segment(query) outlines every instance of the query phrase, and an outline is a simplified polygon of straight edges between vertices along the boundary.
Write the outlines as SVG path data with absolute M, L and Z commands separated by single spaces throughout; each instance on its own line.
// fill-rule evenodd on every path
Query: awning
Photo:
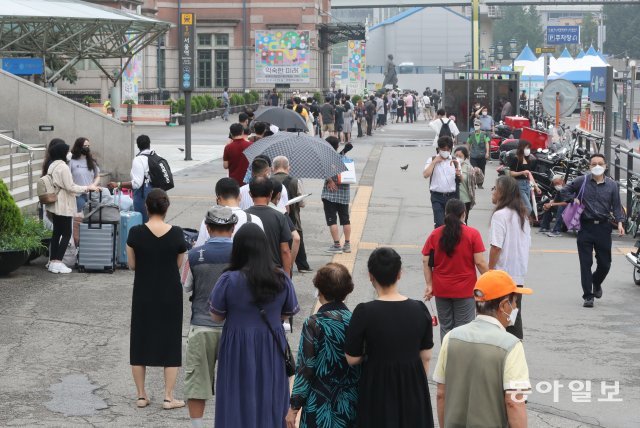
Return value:
M 118 77 L 112 77 L 96 60 L 111 58 L 130 58 L 153 42 L 170 28 L 172 24 L 125 11 L 75 0 L 2 0 L 0 11 L 0 57 L 23 56 L 37 57 L 54 56 L 67 62 L 64 67 L 58 70 L 49 80 L 54 81 L 60 78 L 62 71 L 83 59 L 93 60 L 113 80 L 117 81 Z

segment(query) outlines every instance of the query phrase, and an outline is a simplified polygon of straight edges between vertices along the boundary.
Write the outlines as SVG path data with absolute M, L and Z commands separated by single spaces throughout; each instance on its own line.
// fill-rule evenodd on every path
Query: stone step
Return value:
M 17 174 L 14 173 L 13 184 L 13 188 L 16 188 L 28 185 L 28 175 L 25 171 L 25 173 Z M 38 174 L 33 174 L 32 184 L 35 185 L 37 180 L 40 175 L 38 171 Z M 9 189 L 11 187 L 11 183 L 9 178 L 7 176 L 5 183 Z
M 24 174 L 28 172 L 28 162 L 24 161 L 25 162 L 14 163 L 13 168 L 13 173 L 15 178 L 15 175 Z M 10 172 L 10 167 L 9 163 L 3 164 L 5 165 L 0 164 L 0 179 L 1 177 L 6 184 L 9 180 Z M 41 173 L 42 163 L 43 159 L 38 159 L 33 161 L 32 168 L 34 179 L 40 177 Z
M 9 165 L 10 165 L 11 161 L 11 155 L 13 158 L 13 164 L 14 166 L 21 163 L 25 162 L 26 163 L 29 159 L 29 153 L 13 153 L 12 155 L 8 154 L 6 155 L 0 156 L 0 166 Z
M 21 201 L 29 198 L 29 189 L 28 185 L 24 185 L 18 187 L 14 186 L 14 190 L 10 190 L 10 193 L 13 197 L 16 202 L 20 202 Z M 36 188 L 36 184 L 34 181 L 33 192 L 33 197 L 37 199 Z
M 34 197 L 30 199 L 26 198 L 15 202 L 24 214 L 25 213 L 32 215 L 37 215 L 38 209 L 38 203 L 39 201 L 37 195 L 36 197 L 34 191 Z

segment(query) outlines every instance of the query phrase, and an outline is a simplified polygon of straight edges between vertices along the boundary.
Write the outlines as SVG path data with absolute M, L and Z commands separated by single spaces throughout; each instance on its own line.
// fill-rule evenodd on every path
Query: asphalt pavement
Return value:
M 187 409 L 162 411 L 163 380 L 161 368 L 149 368 L 146 378 L 152 405 L 142 410 L 135 407 L 135 390 L 129 367 L 129 332 L 133 273 L 121 269 L 114 274 L 88 274 L 53 275 L 45 271 L 42 257 L 0 281 L 0 426 L 113 427 L 141 426 L 166 427 L 189 426 Z M 525 338 L 524 344 L 534 391 L 528 400 L 529 427 L 640 427 L 640 323 L 636 320 L 640 288 L 633 283 L 631 267 L 623 256 L 633 245 L 632 239 L 614 237 L 612 270 L 604 284 L 604 295 L 591 310 L 582 308 L 578 258 L 574 236 L 567 234 L 557 239 L 538 234 L 534 227 L 527 284 L 536 293 L 524 298 L 523 311 Z M 360 182 L 352 187 L 353 253 L 333 256 L 323 253 L 331 241 L 320 203 L 321 181 L 306 180 L 305 189 L 313 193 L 302 213 L 305 241 L 312 269 L 335 259 L 352 269 L 356 288 L 347 300 L 349 308 L 375 297 L 366 272 L 367 257 L 378 246 L 392 246 L 402 255 L 404 267 L 400 290 L 411 298 L 421 299 L 424 285 L 420 250 L 432 227 L 432 214 L 428 197 L 428 183 L 421 175 L 425 160 L 434 154 L 433 134 L 424 123 L 391 125 L 367 138 L 355 139 L 352 153 Z M 197 228 L 207 208 L 214 203 L 213 191 L 216 180 L 226 175 L 220 159 L 229 124 L 216 120 L 193 125 L 193 161 L 183 161 L 184 127 L 137 127 L 136 133 L 148 133 L 154 147 L 174 165 L 176 188 L 170 191 L 171 204 L 167 220 L 177 226 Z M 488 164 L 485 190 L 478 190 L 478 204 L 471 212 L 469 224 L 480 231 L 487 245 L 491 212 L 490 189 L 496 177 L 496 163 Z M 290 342 L 296 353 L 300 326 L 316 304 L 311 274 L 294 273 L 294 282 L 302 310 L 295 320 Z M 212 427 L 213 402 L 207 404 L 205 424 Z M 187 333 L 190 311 L 185 297 L 184 341 Z M 605 401 L 608 388 L 620 387 L 613 401 Z M 181 370 L 175 397 L 182 398 L 183 374 Z M 436 328 L 433 367 L 439 350 L 439 333 Z M 435 384 L 429 383 L 435 410 Z M 398 167 L 408 164 L 406 172 Z

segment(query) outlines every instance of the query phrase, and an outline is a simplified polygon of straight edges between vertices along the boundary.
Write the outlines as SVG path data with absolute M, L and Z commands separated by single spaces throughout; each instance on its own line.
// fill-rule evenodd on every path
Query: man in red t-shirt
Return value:
M 436 296 L 436 306 L 440 322 L 441 340 L 449 330 L 472 321 L 475 317 L 475 308 L 474 289 L 477 279 L 476 268 L 481 274 L 488 270 L 484 255 L 485 249 L 480 233 L 476 229 L 466 226 L 463 222 L 465 215 L 465 206 L 461 201 L 454 199 L 447 202 L 446 209 L 445 225 L 437 228 L 430 234 L 422 250 L 426 288 L 424 297 L 428 300 Z M 446 228 L 450 253 L 443 247 L 441 240 Z M 458 237 L 457 243 L 453 242 Z
M 252 143 L 245 139 L 243 134 L 244 128 L 241 123 L 235 123 L 230 126 L 230 133 L 232 141 L 225 146 L 223 154 L 223 167 L 229 170 L 229 177 L 237 181 L 241 187 L 244 183 L 244 178 L 249 165 L 248 160 L 244 154 L 244 150 L 249 147 Z

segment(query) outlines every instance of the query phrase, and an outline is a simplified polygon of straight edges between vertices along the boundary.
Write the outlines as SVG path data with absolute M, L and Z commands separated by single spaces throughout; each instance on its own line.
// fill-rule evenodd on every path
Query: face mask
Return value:
M 90 152 L 90 148 L 88 147 L 83 147 L 81 150 L 81 154 L 86 155 L 88 155 Z
M 487 116 L 488 112 L 484 111 L 482 113 L 483 116 Z
M 600 165 L 598 165 L 591 168 L 591 172 L 596 176 L 599 176 L 605 173 L 605 167 Z
M 558 191 L 562 190 L 563 186 L 560 185 L 557 185 L 553 187 Z
M 440 151 L 439 154 L 443 159 L 448 159 L 450 156 L 451 155 L 449 151 Z
M 459 163 L 463 163 L 465 160 L 464 158 L 460 157 L 456 157 L 456 158 Z
M 524 154 L 525 156 L 529 156 L 531 152 L 530 153 L 530 149 L 524 149 Z
M 474 126 L 474 130 L 476 131 L 480 131 L 481 127 L 480 129 L 480 126 Z
M 515 325 L 519 309 L 520 308 L 515 308 L 515 309 L 511 306 L 510 302 L 509 305 L 512 309 L 512 312 L 509 314 L 503 311 L 507 317 L 508 322 L 508 326 L 513 326 Z

